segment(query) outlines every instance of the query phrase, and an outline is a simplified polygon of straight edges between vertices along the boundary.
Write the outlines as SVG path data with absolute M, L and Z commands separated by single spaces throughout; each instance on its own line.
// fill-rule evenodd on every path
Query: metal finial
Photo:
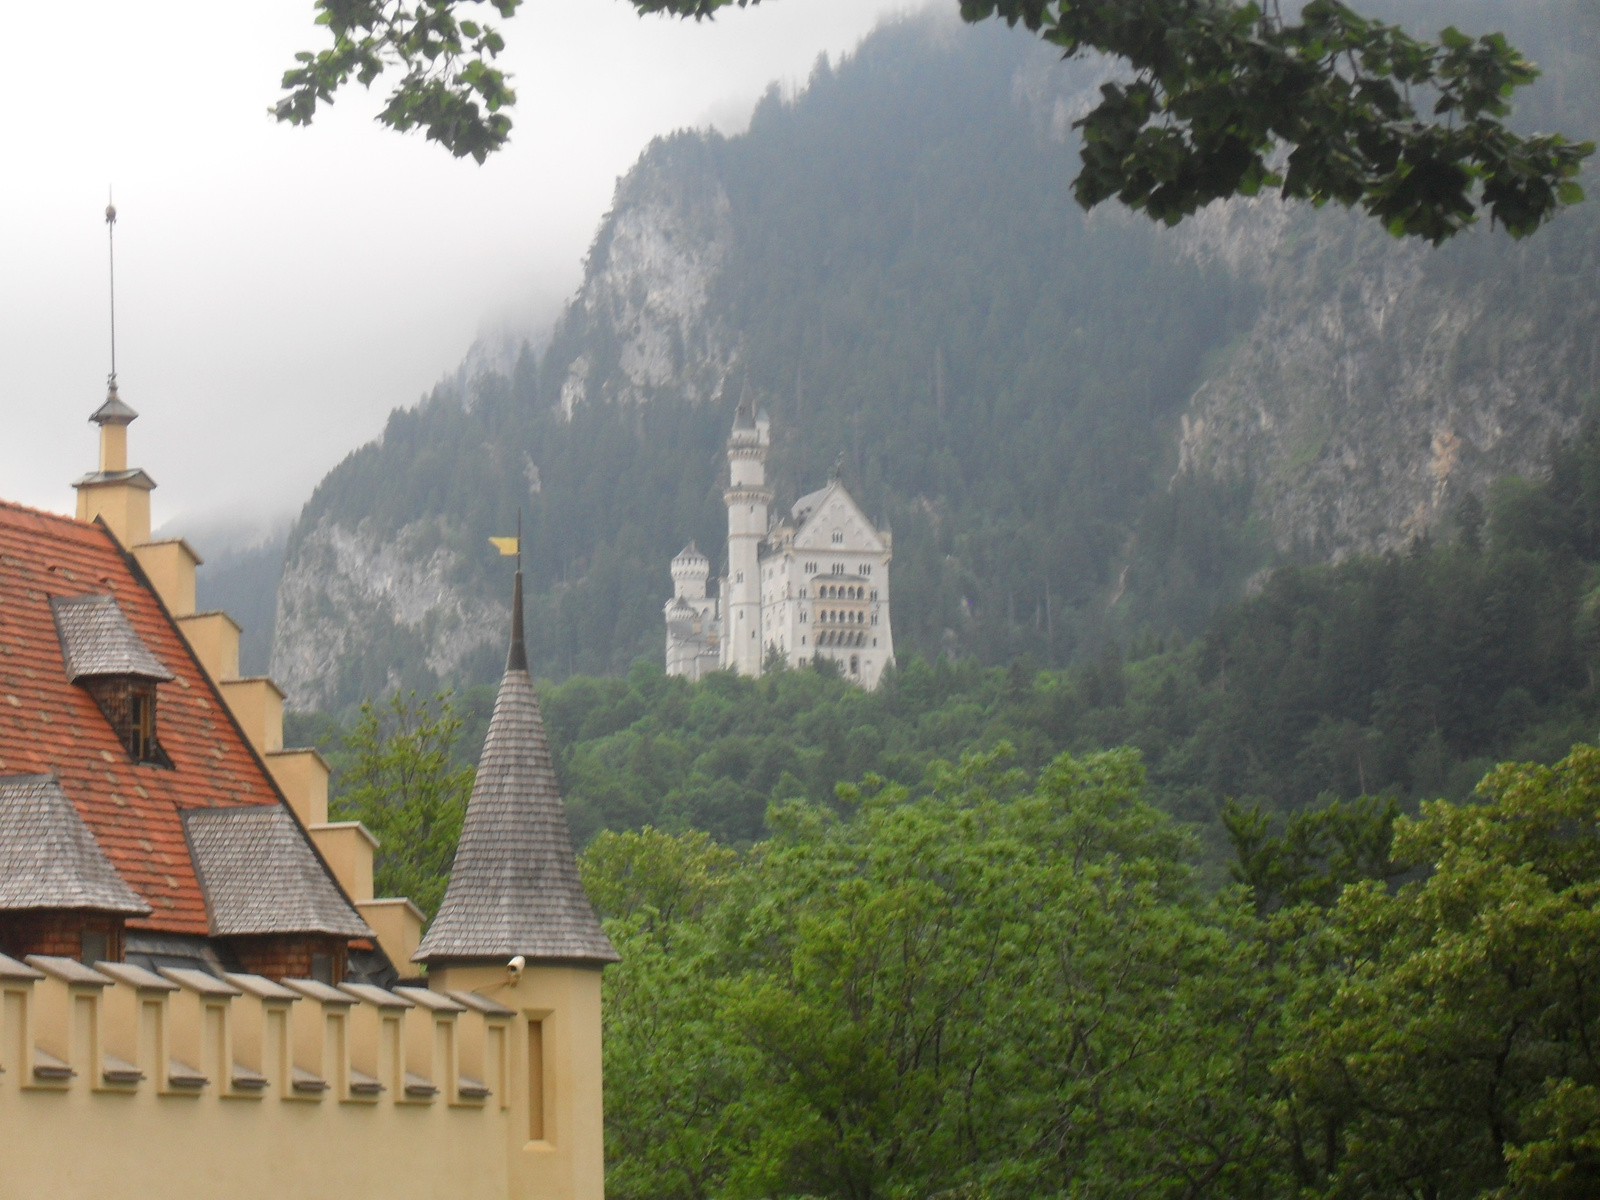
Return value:
M 116 386 L 115 329 L 115 285 L 114 262 L 114 228 L 117 217 L 117 210 L 111 200 L 111 190 L 108 185 L 108 204 L 105 210 L 105 217 L 108 233 L 108 247 L 110 295 L 110 372 L 108 378 L 109 391 L 114 395 Z
M 846 455 L 842 450 L 837 457 L 833 466 L 830 478 L 834 481 L 839 481 L 842 477 Z

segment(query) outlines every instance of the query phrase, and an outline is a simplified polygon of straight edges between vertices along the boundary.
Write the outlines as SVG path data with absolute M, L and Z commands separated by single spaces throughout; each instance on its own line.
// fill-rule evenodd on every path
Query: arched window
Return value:
M 833 529 L 831 536 L 832 544 L 838 545 L 843 543 L 844 539 L 843 531 L 840 529 Z

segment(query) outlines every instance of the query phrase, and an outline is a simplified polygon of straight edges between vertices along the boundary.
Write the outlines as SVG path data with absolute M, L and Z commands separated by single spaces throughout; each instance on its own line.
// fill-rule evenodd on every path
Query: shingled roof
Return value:
M 129 928 L 206 936 L 210 925 L 179 817 L 188 808 L 279 803 L 277 790 L 228 715 L 224 703 L 159 601 L 105 527 L 0 501 L 0 775 L 52 775 L 118 874 L 153 912 L 128 920 Z M 79 598 L 87 594 L 112 596 L 131 630 L 158 666 L 159 740 L 174 769 L 133 762 L 91 694 L 72 683 L 50 600 Z
M 50 603 L 62 649 L 66 675 L 70 682 L 93 676 L 133 675 L 156 680 L 173 680 L 173 674 L 158 661 L 140 639 L 117 604 L 115 597 L 108 594 L 91 594 L 69 597 L 53 597 Z
M 188 810 L 183 818 L 211 922 L 211 932 L 218 937 L 290 933 L 321 933 L 349 937 L 376 936 L 330 879 L 299 826 L 283 806 L 237 807 Z
M 526 665 L 522 623 L 522 579 L 519 571 L 515 579 L 511 647 L 473 787 L 444 902 L 413 959 L 420 962 L 509 958 L 603 964 L 619 959 L 586 897 L 578 875 L 566 813 L 551 762 L 539 706 Z
M 0 776 L 0 910 L 76 909 L 144 916 L 152 911 L 124 881 L 103 852 L 52 774 Z

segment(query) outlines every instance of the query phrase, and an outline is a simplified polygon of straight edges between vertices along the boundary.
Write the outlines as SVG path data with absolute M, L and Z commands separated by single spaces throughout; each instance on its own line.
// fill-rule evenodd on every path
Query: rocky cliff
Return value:
M 1233 256 L 1238 269 L 1262 280 L 1266 296 L 1256 321 L 1222 356 L 1179 417 L 1179 470 L 1251 482 L 1255 512 L 1268 524 L 1279 550 L 1332 558 L 1396 548 L 1434 527 L 1465 494 L 1483 495 L 1494 478 L 1537 470 L 1551 439 L 1571 434 L 1588 402 L 1600 395 L 1600 223 L 1581 209 L 1524 244 L 1482 229 L 1441 250 L 1397 242 L 1349 214 L 1295 212 L 1276 222 L 1260 222 L 1248 236 L 1255 252 Z

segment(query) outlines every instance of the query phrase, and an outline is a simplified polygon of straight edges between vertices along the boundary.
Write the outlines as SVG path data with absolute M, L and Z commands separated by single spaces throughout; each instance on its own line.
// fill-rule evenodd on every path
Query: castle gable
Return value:
M 886 549 L 876 527 L 864 514 L 842 483 L 835 481 L 827 489 L 804 498 L 796 507 L 796 517 L 803 519 L 794 537 L 795 549 L 822 552 L 835 549 L 882 553 Z M 842 535 L 842 542 L 834 542 L 833 535 L 836 530 Z

